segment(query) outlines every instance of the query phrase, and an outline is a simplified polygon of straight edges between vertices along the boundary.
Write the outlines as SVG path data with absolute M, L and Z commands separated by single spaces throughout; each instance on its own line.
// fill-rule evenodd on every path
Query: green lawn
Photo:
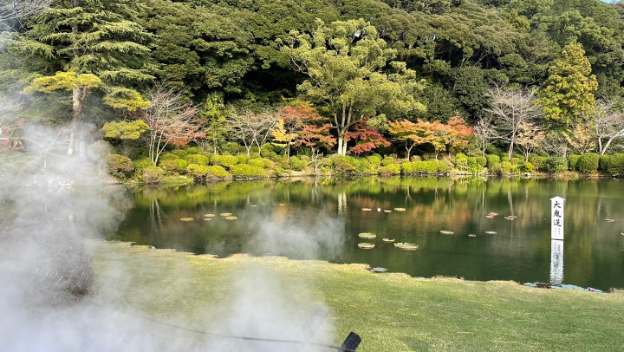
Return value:
M 119 244 L 105 244 L 98 249 L 95 264 L 101 291 L 114 292 L 116 299 L 159 319 L 201 328 L 209 327 L 217 313 L 227 311 L 237 278 L 251 270 L 261 270 L 275 274 L 283 285 L 283 295 L 294 302 L 324 301 L 330 308 L 337 330 L 335 343 L 352 330 L 364 337 L 360 351 L 624 351 L 624 293 L 602 294 L 556 290 L 531 289 L 511 282 L 471 282 L 445 278 L 417 279 L 399 274 L 371 274 L 358 265 L 339 265 L 313 261 L 293 261 L 282 258 L 253 258 L 242 256 L 220 259 Z

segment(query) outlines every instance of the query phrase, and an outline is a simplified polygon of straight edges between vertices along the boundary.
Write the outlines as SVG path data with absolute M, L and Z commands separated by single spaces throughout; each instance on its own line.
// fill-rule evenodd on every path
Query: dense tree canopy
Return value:
M 576 144 L 570 137 L 582 131 L 598 146 L 607 135 L 593 123 L 601 118 L 595 110 L 596 100 L 611 102 L 610 115 L 619 116 L 624 82 L 624 7 L 593 0 L 153 0 L 54 0 L 31 2 L 38 6 L 0 9 L 0 94 L 23 92 L 24 114 L 33 119 L 43 117 L 50 120 L 87 118 L 99 124 L 109 121 L 130 121 L 142 118 L 153 105 L 148 96 L 155 86 L 175 93 L 182 103 L 197 110 L 197 126 L 202 126 L 202 145 L 216 153 L 224 144 L 236 142 L 231 121 L 245 122 L 239 117 L 278 116 L 286 100 L 300 99 L 319 115 L 309 126 L 278 117 L 275 130 L 265 135 L 277 145 L 304 149 L 314 144 L 315 151 L 336 146 L 339 153 L 371 153 L 380 147 L 386 152 L 411 154 L 424 137 L 441 137 L 430 131 L 443 131 L 454 116 L 474 127 L 479 146 L 461 146 L 464 150 L 493 148 L 509 153 L 553 150 L 524 142 L 516 146 L 516 136 L 529 137 L 533 131 Z M 536 91 L 535 107 L 544 117 L 517 125 L 511 139 L 489 119 L 499 104 L 490 92 L 497 90 L 502 93 Z M 305 129 L 323 134 L 323 144 L 298 143 L 294 136 Z M 458 149 L 435 142 L 435 152 Z M 618 132 L 608 148 L 620 149 Z M 510 119 L 504 110 L 499 120 Z M 392 146 L 381 141 L 394 140 Z

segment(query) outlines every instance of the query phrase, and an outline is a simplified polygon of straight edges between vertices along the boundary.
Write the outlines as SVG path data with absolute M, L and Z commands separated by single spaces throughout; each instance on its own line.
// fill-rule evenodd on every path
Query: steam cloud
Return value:
M 105 166 L 106 145 L 95 138 L 94 127 L 84 124 L 79 127 L 80 142 L 77 154 L 69 158 L 65 152 L 65 127 L 24 126 L 25 153 L 0 153 L 0 338 L 0 351 L 219 351 L 328 351 L 324 347 L 232 340 L 208 335 L 200 336 L 150 321 L 114 303 L 123 294 L 123 281 L 129 279 L 123 267 L 112 268 L 116 273 L 105 277 L 116 278 L 115 282 L 104 282 L 94 285 L 98 274 L 91 267 L 92 255 L 103 234 L 113 231 L 122 219 L 127 202 L 123 188 L 111 185 Z M 285 279 L 268 269 L 256 268 L 249 264 L 230 278 L 234 283 L 230 302 L 205 302 L 222 307 L 210 321 L 216 322 L 205 329 L 224 335 L 230 334 L 280 339 L 320 342 L 333 342 L 333 328 L 329 318 L 330 312 L 326 306 L 311 294 L 309 283 Z M 320 250 L 340 247 L 341 239 L 336 237 L 340 223 L 327 220 L 323 217 L 313 226 L 292 222 L 283 225 L 260 220 L 258 236 L 249 245 L 267 253 L 314 258 Z M 9 110 L 0 111 L 0 127 L 14 118 Z M 287 295 L 285 289 L 295 286 L 298 296 L 296 301 Z M 0 106 L 19 106 L 17 102 L 0 97 Z

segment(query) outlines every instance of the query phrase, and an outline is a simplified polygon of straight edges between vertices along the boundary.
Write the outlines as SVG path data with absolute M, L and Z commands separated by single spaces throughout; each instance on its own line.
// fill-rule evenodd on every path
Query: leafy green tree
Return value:
M 313 102 L 320 106 L 322 111 L 330 115 L 338 138 L 338 154 L 345 155 L 347 151 L 346 134 L 357 123 L 366 117 L 376 117 L 380 114 L 395 116 L 415 111 L 425 111 L 425 106 L 414 98 L 422 89 L 422 82 L 416 80 L 415 72 L 406 68 L 403 62 L 393 61 L 396 51 L 387 47 L 386 42 L 379 38 L 377 30 L 366 21 L 360 20 L 338 21 L 326 25 L 320 20 L 317 28 L 312 35 L 293 32 L 293 39 L 281 50 L 290 57 L 294 69 L 306 75 L 307 79 L 298 88 Z
M 54 2 L 50 8 L 42 12 L 25 32 L 11 45 L 20 46 L 19 50 L 34 59 L 44 57 L 48 66 L 34 73 L 37 77 L 32 83 L 32 89 L 44 92 L 60 90 L 72 90 L 73 121 L 79 120 L 84 109 L 85 88 L 78 83 L 86 77 L 93 77 L 101 82 L 97 86 L 89 85 L 88 89 L 99 88 L 104 92 L 104 103 L 115 109 L 130 111 L 147 108 L 149 104 L 136 89 L 149 83 L 153 78 L 145 68 L 145 60 L 150 50 L 145 46 L 151 36 L 133 20 L 136 16 L 137 6 L 134 1 L 123 0 L 98 1 L 94 0 L 65 0 Z
M 219 145 L 223 145 L 226 140 L 229 131 L 227 118 L 230 113 L 226 107 L 223 100 L 223 96 L 219 94 L 212 94 L 207 97 L 199 113 L 199 116 L 203 123 L 206 136 L 205 140 L 209 143 L 214 154 L 217 154 Z
M 581 45 L 577 43 L 570 43 L 563 50 L 561 56 L 550 65 L 549 76 L 541 93 L 540 102 L 543 108 L 545 118 L 556 124 L 567 126 L 589 119 L 595 114 L 595 96 L 598 86 L 596 78 L 592 73 L 591 66 Z

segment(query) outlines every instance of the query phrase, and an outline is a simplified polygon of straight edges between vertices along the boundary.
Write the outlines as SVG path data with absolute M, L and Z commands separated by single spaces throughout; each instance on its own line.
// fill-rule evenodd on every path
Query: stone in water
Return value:
M 475 234 L 468 234 L 468 237 L 472 238 L 476 238 L 478 236 Z
M 358 237 L 364 239 L 374 239 L 376 238 L 376 234 L 372 233 L 362 233 L 358 234 Z
M 491 235 L 495 235 L 498 233 L 495 231 L 486 231 L 485 234 Z
M 233 221 L 238 220 L 238 217 L 236 216 L 228 216 L 224 218 L 226 219 L 224 220 Z
M 394 243 L 395 241 L 395 239 L 385 238 L 383 238 L 382 241 L 386 243 Z
M 390 213 L 393 211 L 391 210 L 384 210 L 384 213 Z
M 183 222 L 191 222 L 195 220 L 193 217 L 185 217 L 178 219 Z
M 226 217 L 231 216 L 234 214 L 230 213 L 221 213 L 220 216 L 222 217 Z
M 373 210 L 370 208 L 362 208 L 363 213 L 364 212 L 369 212 Z
M 616 221 L 615 219 L 608 218 L 604 220 L 605 222 L 612 223 Z
M 444 235 L 453 235 L 454 233 L 453 231 L 443 230 L 441 230 L 440 233 Z
M 406 210 L 406 208 L 394 208 L 394 211 L 401 212 L 405 212 Z
M 375 244 L 371 243 L 363 242 L 362 243 L 358 243 L 358 247 L 361 249 L 368 250 L 373 249 L 375 248 Z

